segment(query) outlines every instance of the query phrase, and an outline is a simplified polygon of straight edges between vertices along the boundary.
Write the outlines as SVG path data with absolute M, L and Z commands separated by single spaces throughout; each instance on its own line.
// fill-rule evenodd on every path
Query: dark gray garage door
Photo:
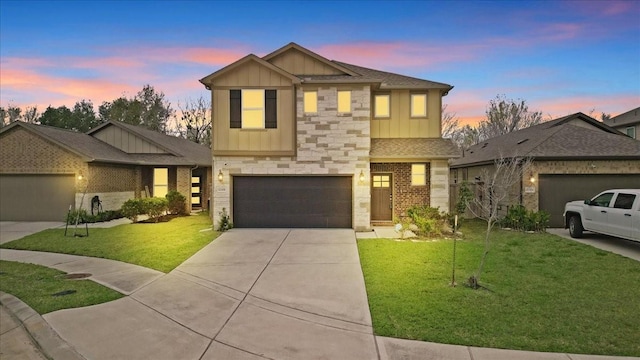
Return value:
M 340 176 L 327 177 L 323 176 L 299 176 L 294 177 L 276 176 L 233 176 L 233 218 L 234 226 L 244 228 L 352 228 L 352 178 Z
M 625 175 L 611 174 L 585 175 L 561 174 L 557 175 L 539 175 L 539 208 L 550 213 L 551 216 L 550 221 L 550 227 L 563 227 L 563 213 L 565 203 L 569 201 L 589 199 L 600 192 L 608 189 L 623 188 L 640 188 L 640 174 Z
M 12 175 L 2 174 L 0 178 L 0 220 L 5 221 L 64 221 L 68 210 L 69 206 L 75 202 L 74 175 Z

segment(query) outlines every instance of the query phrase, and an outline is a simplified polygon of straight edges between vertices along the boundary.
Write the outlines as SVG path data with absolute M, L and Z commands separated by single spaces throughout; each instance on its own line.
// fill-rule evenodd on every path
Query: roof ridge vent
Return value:
M 517 142 L 517 145 L 521 144 L 529 140 L 528 138 L 520 140 Z

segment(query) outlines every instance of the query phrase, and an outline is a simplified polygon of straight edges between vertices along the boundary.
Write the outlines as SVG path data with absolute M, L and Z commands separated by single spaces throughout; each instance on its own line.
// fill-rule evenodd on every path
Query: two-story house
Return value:
M 636 107 L 638 108 L 633 109 L 609 119 L 604 120 L 604 123 L 634 139 L 639 139 L 640 129 L 640 107 Z
M 327 59 L 293 42 L 263 57 L 251 54 L 201 79 L 212 95 L 213 215 L 215 220 L 224 207 L 237 227 L 337 227 L 361 230 L 369 229 L 372 223 L 391 223 L 395 217 L 403 216 L 409 206 L 426 204 L 447 211 L 449 207 L 448 160 L 459 155 L 451 140 L 441 138 L 441 117 L 442 99 L 453 87 L 449 85 L 371 69 Z

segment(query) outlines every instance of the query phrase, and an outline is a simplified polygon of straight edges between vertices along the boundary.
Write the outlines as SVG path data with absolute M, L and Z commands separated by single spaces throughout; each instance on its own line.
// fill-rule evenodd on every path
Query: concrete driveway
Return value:
M 222 235 L 171 272 L 119 300 L 94 306 L 58 311 L 43 316 L 56 332 L 86 358 L 105 359 L 323 359 L 378 359 L 376 340 L 373 334 L 365 287 L 353 230 L 234 229 Z
M 585 244 L 607 251 L 621 255 L 635 260 L 640 262 L 640 242 L 632 241 L 610 236 L 593 233 L 585 231 L 582 238 L 578 239 L 571 238 L 568 229 L 552 228 L 547 230 L 547 232 L 556 235 Z
M 28 222 L 6 221 L 0 221 L 0 244 L 1 244 L 18 239 L 28 235 L 52 228 L 64 227 L 65 223 L 63 222 Z

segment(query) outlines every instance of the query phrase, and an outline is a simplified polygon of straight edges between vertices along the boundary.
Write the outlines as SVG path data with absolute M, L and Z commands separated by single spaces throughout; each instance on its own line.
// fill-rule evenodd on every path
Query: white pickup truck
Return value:
M 570 235 L 574 238 L 581 238 L 584 230 L 640 242 L 640 189 L 615 189 L 605 191 L 589 200 L 581 201 L 574 201 L 566 203 L 564 212 L 565 228 L 569 228 Z

